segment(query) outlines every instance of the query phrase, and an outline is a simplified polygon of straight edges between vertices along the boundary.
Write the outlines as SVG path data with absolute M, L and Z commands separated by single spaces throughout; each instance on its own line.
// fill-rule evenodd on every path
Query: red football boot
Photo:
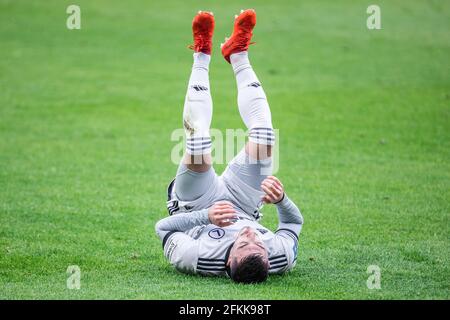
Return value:
M 248 9 L 244 11 L 242 10 L 239 15 L 235 16 L 234 29 L 232 34 L 229 38 L 225 38 L 225 43 L 221 44 L 222 54 L 226 60 L 230 63 L 230 55 L 238 52 L 247 51 L 249 46 L 251 43 L 252 34 L 253 29 L 256 24 L 256 12 L 252 9 Z
M 212 40 L 215 23 L 214 17 L 212 12 L 203 11 L 199 11 L 197 15 L 193 18 L 192 27 L 194 43 L 195 44 L 188 46 L 196 52 L 201 52 L 206 54 L 211 55 L 212 44 Z

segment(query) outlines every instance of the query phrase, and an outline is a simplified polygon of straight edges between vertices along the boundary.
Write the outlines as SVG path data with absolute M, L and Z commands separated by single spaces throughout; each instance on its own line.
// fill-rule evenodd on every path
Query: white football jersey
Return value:
M 193 228 L 185 232 L 175 232 L 168 236 L 164 245 L 164 253 L 166 257 L 179 271 L 187 273 L 197 273 L 205 275 L 227 275 L 226 268 L 226 264 L 229 252 L 239 232 L 246 226 L 253 228 L 263 241 L 268 251 L 269 261 L 270 262 L 269 273 L 283 273 L 294 267 L 296 262 L 298 243 L 297 233 L 288 229 L 279 229 L 274 233 L 255 221 L 241 216 L 233 225 L 221 228 L 211 224 L 199 226 Z

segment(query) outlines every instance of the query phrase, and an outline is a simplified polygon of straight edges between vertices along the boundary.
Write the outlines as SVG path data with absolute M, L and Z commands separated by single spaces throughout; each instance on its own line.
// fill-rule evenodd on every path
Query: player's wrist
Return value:
M 283 192 L 282 197 L 276 202 L 274 202 L 275 205 L 280 204 L 285 198 L 285 192 Z

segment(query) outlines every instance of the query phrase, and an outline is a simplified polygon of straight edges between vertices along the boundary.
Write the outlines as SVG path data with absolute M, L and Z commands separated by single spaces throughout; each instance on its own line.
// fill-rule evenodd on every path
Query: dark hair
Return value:
M 251 254 L 242 259 L 240 262 L 234 260 L 230 267 L 230 276 L 233 281 L 240 283 L 257 283 L 262 282 L 266 280 L 268 276 L 268 264 L 260 254 Z

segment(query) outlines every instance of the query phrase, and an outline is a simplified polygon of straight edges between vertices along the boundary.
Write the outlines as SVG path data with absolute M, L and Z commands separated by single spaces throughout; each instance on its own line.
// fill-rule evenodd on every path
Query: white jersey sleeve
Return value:
M 293 239 L 288 235 L 283 233 L 279 234 L 275 234 L 274 237 L 272 247 L 273 249 L 269 257 L 269 273 L 281 274 L 286 272 L 290 270 L 295 267 L 296 261 L 297 259 L 298 241 Z
M 209 224 L 208 213 L 208 209 L 197 211 L 189 213 L 181 213 L 159 220 L 155 227 L 155 231 L 161 239 L 165 257 L 167 258 L 174 267 L 180 271 L 187 273 L 191 273 L 195 272 L 196 263 L 198 258 L 198 253 L 199 241 L 186 234 L 189 230 L 198 226 Z
M 168 236 L 168 238 L 164 244 L 164 255 L 173 266 L 179 271 L 185 273 L 195 273 L 198 256 L 199 241 L 192 238 L 188 235 L 182 232 L 175 232 Z
M 303 217 L 295 204 L 285 195 L 283 199 L 277 204 L 277 208 L 279 217 L 279 223 L 277 231 L 275 233 L 269 256 L 269 261 L 270 265 L 269 270 L 270 273 L 283 273 L 292 269 L 296 264 L 298 248 L 298 238 L 303 225 Z

